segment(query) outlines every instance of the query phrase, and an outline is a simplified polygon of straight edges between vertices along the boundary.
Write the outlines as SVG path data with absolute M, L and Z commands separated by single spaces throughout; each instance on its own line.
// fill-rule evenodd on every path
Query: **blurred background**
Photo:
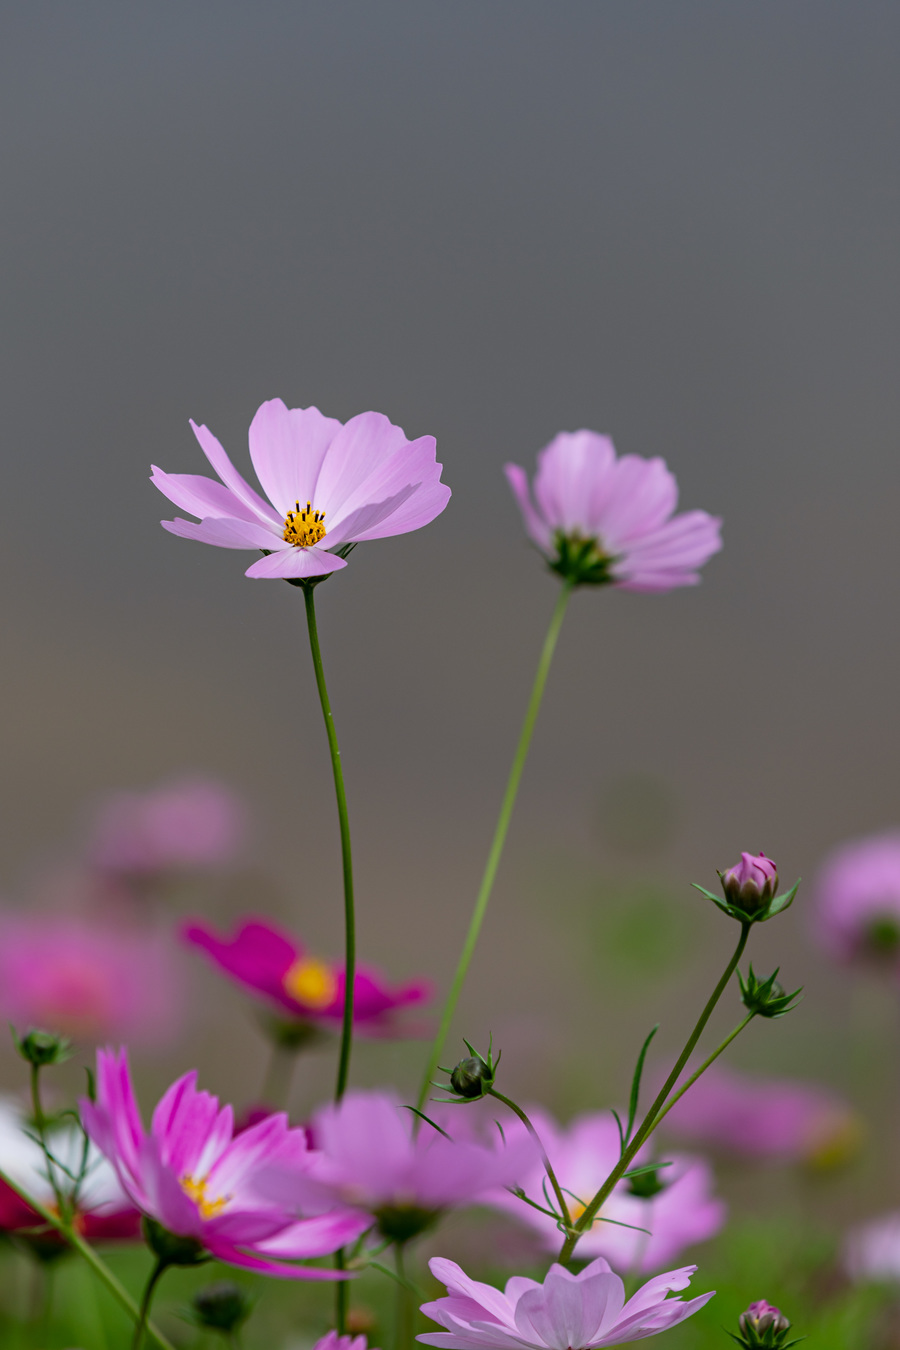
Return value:
M 88 1 L 5 8 L 1 54 L 5 441 L 0 494 L 4 657 L 0 673 L 0 887 L 9 909 L 47 901 L 105 795 L 196 773 L 220 779 L 243 798 L 252 824 L 241 856 L 211 883 L 176 890 L 169 914 L 273 915 L 325 956 L 340 955 L 340 869 L 329 770 L 297 589 L 243 578 L 251 556 L 171 539 L 157 523 L 174 512 L 147 481 L 151 462 L 176 473 L 206 469 L 187 418 L 207 423 L 248 474 L 247 427 L 259 403 L 273 396 L 341 418 L 375 407 L 413 435 L 435 434 L 453 500 L 426 531 L 365 546 L 317 593 L 320 628 L 347 777 L 356 853 L 361 951 L 398 980 L 426 974 L 443 990 L 459 952 L 556 585 L 527 543 L 501 471 L 506 460 L 527 464 L 559 428 L 609 432 L 620 452 L 664 456 L 679 478 L 682 505 L 723 516 L 725 545 L 697 588 L 660 596 L 578 593 L 567 619 L 488 922 L 459 1014 L 457 1033 L 504 1046 L 508 1089 L 570 1111 L 621 1099 L 642 1035 L 660 1018 L 660 1065 L 733 941 L 729 925 L 690 889 L 750 849 L 775 856 L 789 885 L 843 839 L 900 825 L 894 733 L 900 648 L 893 552 L 900 478 L 897 6 L 886 3 L 529 3 L 158 3 L 148 8 Z M 746 1068 L 823 1078 L 853 1099 L 876 1142 L 896 1133 L 898 1015 L 894 985 L 841 971 L 819 953 L 804 899 L 756 939 L 754 960 L 808 993 L 787 1023 L 753 1027 L 732 1061 Z M 199 1059 L 207 1087 L 249 1100 L 262 1042 L 250 1006 L 188 952 L 182 1037 L 136 1057 L 149 1094 Z M 826 1205 L 848 1221 L 900 1189 L 900 1151 L 873 1149 Z M 414 1085 L 424 1047 L 411 1041 L 360 1048 L 355 1079 Z M 333 1058 L 317 1052 L 294 1084 L 297 1112 L 329 1090 Z M 10 1049 L 0 1065 L 8 1085 L 21 1077 Z

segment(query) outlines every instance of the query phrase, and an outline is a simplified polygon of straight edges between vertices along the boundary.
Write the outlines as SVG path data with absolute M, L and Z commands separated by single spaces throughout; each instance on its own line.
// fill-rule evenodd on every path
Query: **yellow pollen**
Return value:
M 298 500 L 293 511 L 288 511 L 284 523 L 283 539 L 293 545 L 306 548 L 318 543 L 327 535 L 324 524 L 325 512 L 314 510 L 310 502 L 302 509 Z
M 201 1215 L 205 1219 L 213 1218 L 225 1208 L 231 1197 L 227 1196 L 210 1200 L 206 1198 L 207 1178 L 204 1177 L 197 1181 L 190 1175 L 185 1175 L 181 1180 L 181 1186 L 186 1193 L 197 1205 Z
M 331 968 L 324 963 L 312 958 L 296 960 L 284 976 L 283 987 L 288 994 L 299 1002 L 313 1009 L 322 1009 L 332 1003 L 337 993 L 337 980 Z

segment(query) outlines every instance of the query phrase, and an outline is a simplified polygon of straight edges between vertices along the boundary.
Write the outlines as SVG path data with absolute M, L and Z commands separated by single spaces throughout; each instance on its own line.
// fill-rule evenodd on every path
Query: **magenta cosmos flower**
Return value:
M 555 571 L 577 584 L 610 584 L 633 591 L 659 592 L 699 582 L 699 568 L 721 547 L 720 520 L 700 510 L 674 515 L 678 495 L 677 482 L 661 458 L 648 460 L 630 454 L 617 459 L 612 440 L 589 430 L 560 433 L 539 453 L 533 500 L 524 468 L 508 463 L 506 475 L 522 513 L 527 532 Z
M 268 503 L 237 472 L 220 443 L 205 426 L 190 425 L 221 482 L 194 475 L 169 475 L 154 466 L 151 480 L 175 505 L 201 519 L 197 523 L 180 518 L 162 523 L 171 533 L 221 547 L 261 550 L 267 555 L 252 564 L 245 574 L 250 577 L 296 580 L 324 575 L 347 565 L 344 556 L 355 543 L 409 532 L 430 523 L 446 506 L 451 491 L 440 482 L 441 465 L 436 462 L 434 437 L 426 436 L 411 441 L 381 413 L 361 413 L 344 424 L 319 412 L 318 408 L 288 409 L 280 398 L 262 404 L 251 423 L 249 435 L 250 456 Z
M 313 1347 L 313 1350 L 367 1350 L 367 1339 L 365 1335 L 339 1335 L 336 1331 L 332 1330 L 318 1340 Z
M 191 921 L 182 928 L 183 939 L 204 951 L 222 971 L 254 994 L 261 996 L 283 1017 L 327 1029 L 339 1029 L 342 1020 L 345 979 L 343 969 L 312 957 L 298 940 L 269 922 L 258 919 L 247 919 L 239 923 L 232 937 L 223 937 L 202 921 Z M 397 1034 L 394 1014 L 401 1008 L 424 1001 L 431 992 L 427 981 L 416 981 L 392 988 L 376 969 L 365 966 L 357 968 L 354 985 L 354 1025 L 359 1034 L 377 1036 Z
M 310 1132 L 318 1154 L 314 1176 L 320 1198 L 358 1207 L 374 1215 L 383 1236 L 403 1243 L 433 1224 L 444 1211 L 481 1202 L 491 1189 L 513 1183 L 534 1151 L 530 1141 L 506 1144 L 498 1132 L 489 1145 L 471 1139 L 453 1140 L 423 1121 L 417 1129 L 415 1117 L 392 1093 L 356 1090 L 347 1093 L 339 1104 L 328 1105 L 314 1116 Z M 442 1117 L 443 1126 L 452 1126 L 453 1118 Z M 298 1183 L 302 1191 L 307 1182 L 302 1177 Z
M 900 831 L 891 831 L 844 844 L 828 856 L 819 873 L 814 888 L 814 922 L 816 936 L 829 953 L 840 960 L 869 960 L 900 971 Z
M 80 1040 L 97 1041 L 115 1037 L 151 1046 L 167 1042 L 180 1027 L 184 990 L 177 954 L 171 950 L 169 936 L 142 926 L 114 926 L 107 920 L 70 917 L 51 910 L 0 915 L 0 1017 L 21 1026 L 42 1026 Z
M 686 1247 L 717 1234 L 725 1219 L 725 1204 L 713 1195 L 713 1178 L 709 1166 L 699 1158 L 665 1154 L 672 1165 L 653 1174 L 661 1188 L 653 1195 L 639 1193 L 648 1188 L 646 1175 L 618 1183 L 585 1236 L 579 1240 L 577 1251 L 580 1256 L 604 1256 L 620 1269 L 648 1273 L 670 1263 Z M 528 1111 L 562 1187 L 571 1194 L 570 1217 L 576 1221 L 618 1161 L 620 1153 L 617 1125 L 609 1112 L 588 1113 L 574 1119 L 565 1130 L 547 1113 L 538 1108 Z M 556 1222 L 508 1192 L 494 1192 L 490 1202 L 534 1229 L 546 1251 L 558 1250 L 562 1239 Z M 543 1165 L 533 1151 L 530 1170 L 518 1179 L 527 1196 L 545 1209 Z M 511 1143 L 525 1133 L 519 1124 L 503 1127 Z M 653 1160 L 648 1147 L 637 1154 L 634 1166 Z
M 576 1275 L 553 1263 L 543 1283 L 521 1276 L 508 1280 L 504 1292 L 469 1278 L 456 1263 L 440 1257 L 429 1262 L 433 1275 L 446 1286 L 449 1296 L 422 1305 L 421 1311 L 445 1329 L 417 1336 L 418 1341 L 454 1350 L 593 1350 L 649 1337 L 680 1323 L 704 1306 L 714 1296 L 712 1291 L 687 1302 L 667 1295 L 688 1287 L 695 1265 L 654 1277 L 625 1302 L 624 1284 L 603 1258 L 597 1258 Z
M 138 878 L 181 871 L 194 871 L 223 866 L 233 861 L 246 834 L 246 809 L 238 796 L 225 785 L 213 779 L 183 778 L 145 792 L 121 792 L 109 798 L 98 810 L 88 846 L 89 859 L 102 871 Z
M 718 1065 L 703 1075 L 667 1114 L 664 1128 L 679 1138 L 743 1156 L 828 1167 L 846 1160 L 861 1142 L 862 1124 L 848 1105 L 830 1091 L 818 1085 L 788 1079 L 755 1078 Z
M 282 1277 L 331 1278 L 330 1271 L 289 1264 L 299 1259 L 327 1255 L 359 1235 L 368 1221 L 345 1207 L 322 1203 L 300 1215 L 284 1193 L 295 1190 L 294 1181 L 314 1166 L 303 1128 L 290 1128 L 285 1114 L 274 1114 L 234 1137 L 231 1107 L 220 1108 L 214 1095 L 196 1090 L 196 1072 L 186 1074 L 169 1088 L 155 1109 L 149 1134 L 144 1130 L 131 1083 L 125 1051 L 98 1051 L 96 1104 L 82 1098 L 80 1105 L 83 1123 L 90 1138 L 113 1165 L 123 1189 L 140 1212 L 177 1237 L 192 1239 L 215 1259 Z M 263 1170 L 270 1183 L 270 1193 L 263 1196 L 256 1183 Z

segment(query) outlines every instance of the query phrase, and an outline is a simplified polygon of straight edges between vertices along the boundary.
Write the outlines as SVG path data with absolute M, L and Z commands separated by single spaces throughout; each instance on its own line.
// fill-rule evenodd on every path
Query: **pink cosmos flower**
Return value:
M 816 937 L 831 955 L 845 961 L 859 959 L 878 962 L 900 972 L 900 831 L 891 831 L 843 844 L 830 854 L 821 868 L 814 889 L 814 920 Z
M 888 1214 L 855 1228 L 849 1233 L 844 1246 L 844 1263 L 849 1275 L 858 1282 L 881 1282 L 900 1283 L 900 1212 Z
M 422 1305 L 421 1311 L 446 1330 L 417 1336 L 418 1341 L 455 1350 L 594 1350 L 648 1337 L 680 1323 L 704 1306 L 714 1296 L 712 1291 L 686 1302 L 666 1295 L 686 1288 L 697 1267 L 689 1266 L 654 1277 L 625 1302 L 624 1284 L 603 1258 L 597 1258 L 576 1275 L 553 1263 L 543 1283 L 519 1276 L 508 1280 L 504 1292 L 469 1278 L 457 1264 L 441 1257 L 430 1260 L 431 1273 L 447 1287 L 448 1296 Z
M 201 920 L 188 922 L 181 930 L 184 940 L 206 952 L 216 965 L 244 987 L 267 1000 L 282 1016 L 330 1029 L 341 1027 L 345 982 L 343 969 L 312 957 L 298 940 L 266 920 L 248 918 L 239 923 L 232 937 L 222 937 Z M 380 1036 L 397 1034 L 394 1015 L 399 1008 L 422 1002 L 431 992 L 427 981 L 416 981 L 392 988 L 375 968 L 364 966 L 357 968 L 354 987 L 354 1024 L 359 1035 Z
M 347 565 L 344 556 L 355 543 L 409 532 L 430 523 L 445 508 L 451 492 L 440 481 L 441 465 L 436 462 L 434 437 L 426 436 L 411 441 L 381 413 L 361 413 L 344 424 L 322 415 L 317 408 L 290 409 L 278 398 L 260 405 L 248 432 L 253 467 L 270 502 L 265 502 L 234 468 L 221 445 L 205 426 L 190 425 L 221 482 L 199 476 L 167 474 L 154 466 L 151 481 L 177 506 L 200 519 L 200 524 L 179 518 L 161 523 L 171 533 L 222 547 L 261 550 L 268 554 L 247 568 L 248 577 L 298 579 L 324 575 Z
M 650 1197 L 635 1193 L 643 1179 L 619 1182 L 591 1227 L 578 1242 L 577 1252 L 583 1257 L 603 1255 L 622 1270 L 636 1269 L 646 1273 L 666 1265 L 686 1247 L 717 1234 L 725 1219 L 725 1204 L 712 1194 L 713 1180 L 709 1165 L 700 1158 L 665 1154 L 665 1160 L 672 1163 L 655 1174 L 662 1189 Z M 588 1113 L 575 1118 L 568 1128 L 563 1130 L 549 1114 L 536 1107 L 528 1113 L 543 1143 L 561 1186 L 570 1193 L 570 1217 L 576 1221 L 619 1159 L 619 1139 L 616 1123 L 609 1112 Z M 546 1250 L 558 1250 L 562 1238 L 555 1221 L 502 1189 L 491 1195 L 490 1203 L 534 1228 Z M 518 1181 L 529 1198 L 546 1208 L 543 1167 L 533 1151 L 531 1167 Z M 503 1123 L 510 1144 L 524 1134 L 523 1126 Z M 634 1167 L 653 1160 L 647 1147 L 636 1155 Z
M 677 1137 L 744 1156 L 826 1166 L 845 1160 L 861 1140 L 861 1124 L 852 1109 L 832 1092 L 816 1084 L 787 1079 L 751 1077 L 717 1065 L 700 1078 L 666 1116 L 664 1128 Z
M 367 1350 L 367 1340 L 365 1335 L 339 1335 L 336 1331 L 332 1330 L 318 1340 L 313 1347 L 313 1350 Z
M 488 1145 L 471 1139 L 452 1140 L 425 1123 L 416 1131 L 414 1115 L 390 1092 L 355 1090 L 347 1093 L 339 1104 L 331 1104 L 315 1114 L 310 1132 L 319 1153 L 314 1178 L 322 1196 L 335 1202 L 355 1205 L 374 1214 L 383 1235 L 402 1242 L 426 1229 L 446 1210 L 479 1203 L 491 1189 L 514 1182 L 534 1150 L 529 1141 L 518 1140 L 507 1147 L 498 1132 Z M 452 1126 L 453 1117 L 442 1122 Z
M 231 1106 L 220 1110 L 217 1098 L 196 1089 L 196 1072 L 186 1074 L 169 1088 L 155 1109 L 149 1135 L 144 1129 L 131 1083 L 125 1051 L 100 1050 L 97 1059 L 97 1102 L 80 1101 L 83 1124 L 91 1139 L 113 1165 L 123 1189 L 140 1211 L 172 1234 L 192 1239 L 217 1259 L 282 1277 L 331 1278 L 333 1272 L 290 1264 L 296 1260 L 328 1254 L 359 1235 L 369 1221 L 343 1206 L 320 1204 L 300 1217 L 294 1204 L 285 1197 L 297 1179 L 315 1165 L 302 1128 L 290 1128 L 285 1114 L 274 1114 L 234 1138 Z M 271 1194 L 263 1195 L 256 1182 L 263 1171 L 271 1183 Z
M 146 1045 L 164 1044 L 179 1029 L 183 1006 L 183 989 L 179 967 L 166 935 L 144 927 L 113 927 L 109 922 L 59 914 L 53 910 L 0 915 L 0 1017 L 21 1027 L 40 1026 L 81 1040 L 96 1041 L 115 1036 Z
M 122 1189 L 111 1165 L 92 1147 L 89 1152 L 87 1173 L 79 1191 L 74 1223 L 77 1230 L 90 1241 L 135 1240 L 139 1235 L 140 1216 Z M 27 1127 L 24 1114 L 15 1099 L 3 1098 L 0 1102 L 0 1168 L 42 1205 L 52 1208 L 57 1201 L 48 1177 L 44 1153 Z M 0 1182 L 0 1231 L 14 1233 L 41 1228 L 42 1219 L 6 1182 Z M 69 1123 L 51 1132 L 49 1142 L 55 1158 L 77 1175 L 81 1163 L 83 1140 L 80 1131 Z M 39 1241 L 43 1250 L 64 1249 L 63 1239 L 53 1229 L 40 1233 Z M 57 1179 L 68 1189 L 71 1183 L 61 1169 Z
M 140 877 L 177 871 L 215 868 L 232 862 L 246 833 L 246 810 L 236 794 L 217 780 L 187 777 L 145 792 L 121 792 L 108 799 L 98 811 L 89 846 L 90 860 L 104 872 Z
M 612 440 L 589 430 L 559 433 L 539 454 L 533 501 L 524 468 L 508 463 L 506 475 L 522 513 L 527 533 L 556 571 L 578 583 L 609 584 L 633 591 L 659 592 L 699 582 L 698 569 L 721 547 L 720 520 L 698 510 L 673 516 L 677 503 L 677 483 L 663 460 L 627 455 L 617 459 Z

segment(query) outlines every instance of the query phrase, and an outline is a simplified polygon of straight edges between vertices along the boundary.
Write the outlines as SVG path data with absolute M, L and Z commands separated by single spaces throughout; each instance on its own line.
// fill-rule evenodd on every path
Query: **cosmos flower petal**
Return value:
M 241 474 L 235 469 L 221 444 L 205 425 L 198 425 L 191 420 L 190 424 L 203 452 L 225 486 L 255 515 L 264 523 L 280 526 L 282 519 L 269 503 L 265 502 L 243 478 Z
M 210 518 L 227 518 L 243 520 L 255 524 L 259 524 L 259 515 L 224 485 L 204 476 L 184 474 L 167 474 L 156 466 L 152 466 L 151 482 L 178 507 L 201 519 Z
M 526 472 L 523 467 L 509 463 L 504 466 L 505 474 L 521 511 L 527 532 L 536 545 L 546 552 L 550 550 L 552 543 L 552 532 L 543 516 L 536 510 L 531 497 L 531 492 Z
M 329 446 L 342 426 L 339 420 L 324 416 L 316 407 L 288 409 L 281 399 L 277 398 L 263 403 L 255 414 L 249 430 L 250 456 L 261 485 L 283 520 L 286 515 L 298 502 L 302 507 L 308 500 L 317 504 L 317 482 L 322 463 Z
M 575 531 L 588 535 L 596 525 L 596 519 L 602 508 L 598 503 L 603 503 L 613 483 L 616 463 L 614 447 L 609 437 L 585 430 L 572 433 L 562 432 L 539 454 L 534 489 L 536 500 L 546 519 L 565 533 Z
M 385 464 L 389 466 L 393 457 L 411 444 L 402 430 L 381 413 L 365 412 L 355 416 L 342 426 L 328 447 L 318 476 L 315 506 L 326 511 L 328 520 L 336 523 L 344 511 L 352 509 L 360 503 L 353 500 L 364 483 L 374 478 L 376 485 Z
M 245 571 L 245 575 L 255 579 L 270 578 L 296 579 L 323 575 L 342 569 L 347 565 L 345 560 L 317 546 L 302 548 L 281 545 L 280 550 L 261 558 Z
M 199 522 L 187 521 L 177 516 L 173 521 L 161 521 L 163 528 L 177 536 L 220 547 L 235 549 L 251 548 L 273 550 L 289 550 L 290 546 L 282 540 L 280 534 L 276 534 L 261 524 L 243 520 L 219 517 L 209 517 Z

